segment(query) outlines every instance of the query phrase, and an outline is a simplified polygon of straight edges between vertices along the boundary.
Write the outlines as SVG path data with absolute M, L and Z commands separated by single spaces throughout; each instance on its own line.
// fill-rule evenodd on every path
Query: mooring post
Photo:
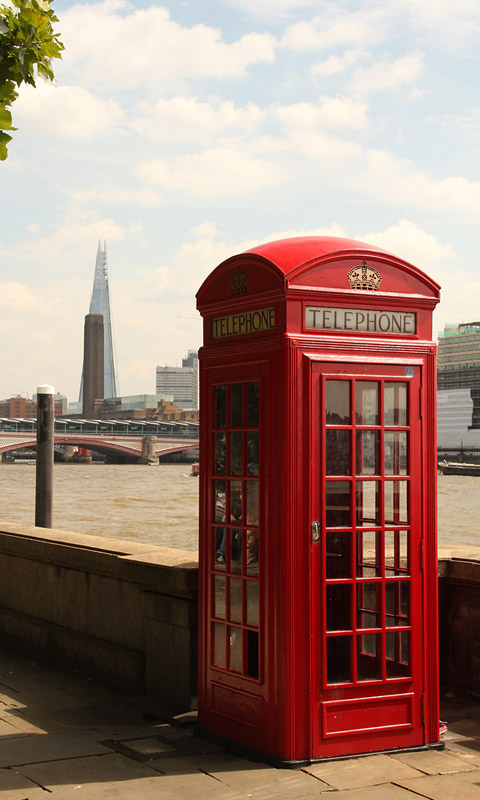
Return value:
M 55 390 L 53 386 L 45 384 L 37 387 L 37 444 L 36 467 L 36 487 L 35 526 L 52 528 L 53 483 L 54 441 L 54 398 Z

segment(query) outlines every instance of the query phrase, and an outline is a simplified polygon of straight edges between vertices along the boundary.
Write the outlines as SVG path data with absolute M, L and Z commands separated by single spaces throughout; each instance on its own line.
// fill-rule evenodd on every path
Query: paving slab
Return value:
M 399 781 L 399 785 L 412 791 L 429 800 L 458 800 L 459 796 L 463 800 L 479 800 L 480 796 L 480 770 L 475 772 L 461 773 L 450 775 L 431 776 L 419 778 L 413 780 Z
M 331 790 L 332 794 L 327 793 L 324 789 L 321 793 L 305 795 L 294 798 L 294 800 L 420 800 L 418 795 L 404 788 L 391 784 L 381 784 L 383 785 L 366 788 L 361 788 L 337 791 Z
M 255 800 L 284 800 L 332 789 L 329 785 L 302 770 L 276 769 L 265 764 L 252 761 L 224 753 L 209 755 L 201 755 L 191 756 L 187 759 L 171 759 L 151 763 L 152 768 L 175 776 L 188 765 L 191 770 L 195 766 L 213 778 L 220 784 Z
M 447 774 L 459 772 L 470 771 L 477 768 L 475 765 L 451 753 L 434 750 L 427 750 L 427 751 L 404 753 L 393 755 L 391 757 L 423 773 L 431 775 L 440 774 Z
M 356 758 L 314 764 L 304 769 L 310 774 L 324 781 L 336 789 L 351 789 L 395 782 L 402 777 L 406 779 L 418 777 L 421 773 L 409 766 L 387 755 L 375 755 Z
M 14 770 L 8 769 L 0 769 L 0 796 L 1 800 L 38 800 L 41 798 L 45 800 L 46 792 L 27 778 Z

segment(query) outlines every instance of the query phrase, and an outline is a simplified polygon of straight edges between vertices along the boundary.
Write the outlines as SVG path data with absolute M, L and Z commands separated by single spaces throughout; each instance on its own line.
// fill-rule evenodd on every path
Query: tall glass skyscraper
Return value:
M 96 260 L 93 288 L 90 303 L 89 314 L 102 314 L 104 321 L 104 398 L 117 398 L 117 383 L 115 370 L 113 341 L 111 317 L 106 246 L 104 242 L 103 249 L 99 241 Z M 79 402 L 83 402 L 84 373 L 82 368 L 82 374 L 79 397 Z

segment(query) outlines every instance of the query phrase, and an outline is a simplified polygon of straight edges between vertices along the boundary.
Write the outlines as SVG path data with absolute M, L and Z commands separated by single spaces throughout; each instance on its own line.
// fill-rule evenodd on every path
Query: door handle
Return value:
M 313 542 L 318 542 L 320 539 L 320 522 L 316 520 L 311 522 L 311 538 Z

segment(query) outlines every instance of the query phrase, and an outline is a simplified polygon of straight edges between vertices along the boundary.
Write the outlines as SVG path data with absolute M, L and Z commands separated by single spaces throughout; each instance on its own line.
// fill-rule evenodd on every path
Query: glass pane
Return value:
M 225 625 L 216 623 L 213 623 L 213 665 L 225 668 L 226 666 L 226 632 Z
M 409 522 L 408 515 L 408 481 L 385 481 L 384 485 L 385 497 L 385 523 L 391 523 L 400 524 Z
M 225 619 L 225 614 L 226 606 L 225 602 L 226 594 L 226 578 L 222 576 L 214 576 L 214 617 L 221 619 Z
M 393 432 L 389 431 L 385 431 L 385 474 L 390 475 L 406 475 L 408 468 L 407 431 L 399 431 Z
M 357 531 L 357 577 L 376 577 L 379 573 L 379 559 L 378 534 L 374 531 Z
M 216 480 L 214 483 L 214 522 L 225 522 L 226 516 L 225 482 L 225 481 Z
M 357 627 L 361 629 L 370 628 L 375 628 L 380 627 L 378 612 L 379 612 L 379 583 L 357 584 Z
M 256 431 L 250 431 L 247 435 L 247 475 L 258 476 L 259 474 L 259 433 Z
M 259 425 L 259 382 L 251 382 L 246 384 L 247 390 L 247 427 L 254 427 Z
M 350 381 L 327 380 L 325 386 L 326 424 L 350 424 L 351 419 L 350 410 Z
M 259 586 L 257 581 L 246 581 L 246 624 L 250 626 L 257 627 L 259 626 Z
M 252 575 L 258 575 L 259 572 L 258 567 L 258 539 L 259 533 L 255 530 L 246 530 L 246 564 L 247 574 Z
M 385 533 L 385 567 L 386 573 L 395 575 L 408 573 L 409 569 L 408 560 L 408 531 L 387 531 Z
M 384 399 L 384 424 L 387 426 L 405 426 L 408 424 L 407 419 L 407 383 L 393 383 L 385 382 Z
M 344 481 L 329 481 L 326 485 L 326 523 L 327 527 L 339 527 L 351 525 L 351 483 Z
M 351 475 L 350 456 L 350 446 L 351 432 L 348 430 L 326 430 L 326 475 Z
M 242 532 L 238 530 L 232 529 L 230 532 L 230 571 L 235 573 L 237 572 L 241 572 L 242 568 Z
M 230 669 L 241 673 L 243 669 L 243 659 L 242 636 L 242 629 L 239 628 L 229 627 L 230 663 Z
M 243 434 L 239 430 L 238 432 L 231 432 L 229 436 L 229 474 L 234 475 L 242 475 L 242 446 Z
M 356 436 L 356 475 L 370 475 L 379 474 L 379 432 L 375 431 L 357 431 Z
M 379 425 L 378 396 L 378 382 L 373 382 L 356 381 L 356 395 L 355 408 L 357 424 L 364 425 Z
M 247 489 L 247 520 L 246 518 L 247 525 L 258 525 L 259 505 L 259 486 L 258 481 L 248 481 L 246 485 Z
M 258 632 L 252 631 L 247 631 L 248 649 L 248 668 L 247 672 L 248 676 L 255 678 L 259 678 L 259 637 Z
M 380 481 L 358 481 L 356 485 L 356 517 L 357 525 L 371 526 L 380 524 L 380 510 L 379 506 L 380 496 Z
M 386 626 L 389 627 L 406 626 L 410 624 L 409 615 L 409 582 L 406 581 L 392 583 L 390 582 L 386 583 L 385 590 Z
M 347 630 L 351 630 L 352 626 L 351 621 L 351 595 L 352 588 L 350 584 L 333 584 L 326 587 L 327 630 L 332 631 Z
M 406 631 L 404 632 L 390 632 L 386 633 L 386 655 L 387 659 L 386 670 L 387 678 L 405 677 L 410 675 L 410 669 L 409 665 L 410 659 L 410 633 Z
M 231 578 L 229 582 L 230 590 L 230 604 L 229 619 L 233 622 L 242 623 L 242 578 Z
M 381 651 L 381 638 L 379 634 L 365 634 L 359 636 L 357 640 L 357 681 L 380 680 L 382 676 Z
M 215 570 L 225 570 L 226 550 L 226 537 L 225 528 L 218 527 L 214 529 L 215 547 Z
M 214 392 L 215 400 L 214 398 L 215 408 L 215 428 L 224 428 L 226 425 L 226 385 L 215 386 Z
M 225 474 L 226 470 L 226 442 L 225 433 L 215 433 L 215 463 L 214 470 L 216 474 Z
M 326 575 L 327 579 L 343 578 L 351 578 L 351 532 L 326 532 Z
M 327 640 L 327 683 L 340 683 L 352 681 L 351 662 L 351 636 L 340 636 L 338 637 L 329 637 Z
M 243 385 L 240 383 L 230 384 L 230 425 L 233 427 L 241 427 L 243 420 Z
M 229 522 L 236 524 L 242 524 L 243 506 L 242 501 L 243 497 L 242 490 L 242 481 L 230 481 L 230 509 Z

